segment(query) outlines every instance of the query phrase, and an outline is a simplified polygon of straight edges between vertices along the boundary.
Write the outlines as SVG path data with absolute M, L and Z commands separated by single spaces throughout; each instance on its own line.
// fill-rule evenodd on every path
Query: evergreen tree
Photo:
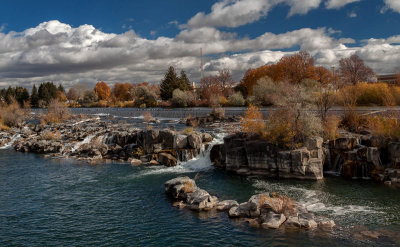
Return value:
M 39 107 L 39 97 L 38 92 L 36 86 L 37 85 L 33 85 L 32 91 L 31 94 L 31 106 L 34 107 Z
M 65 89 L 62 84 L 59 84 L 58 88 L 56 89 L 60 92 L 65 93 Z
M 180 82 L 179 89 L 183 91 L 186 91 L 193 90 L 193 89 L 189 80 L 185 72 L 185 71 L 182 70 L 181 73 L 180 78 L 179 76 Z
M 5 99 L 5 100 L 7 104 L 11 104 L 14 99 L 15 101 L 15 89 L 10 86 L 9 87 L 6 92 Z
M 6 103 L 6 88 L 5 90 L 4 88 L 0 90 L 0 103 Z
M 39 87 L 38 93 L 39 97 L 39 100 L 41 100 L 45 102 L 47 104 L 49 104 L 51 100 L 56 98 L 58 89 L 57 88 L 52 82 L 45 82 L 47 83 L 42 83 Z
M 172 99 L 172 94 L 175 89 L 179 87 L 179 83 L 180 79 L 177 76 L 174 67 L 170 66 L 164 78 L 161 83 L 160 88 L 160 95 L 162 100 L 169 100 L 171 97 Z
M 22 87 L 16 87 L 15 90 L 15 98 L 17 102 L 18 102 L 21 107 L 23 107 L 25 102 L 29 101 L 29 93 L 27 89 Z

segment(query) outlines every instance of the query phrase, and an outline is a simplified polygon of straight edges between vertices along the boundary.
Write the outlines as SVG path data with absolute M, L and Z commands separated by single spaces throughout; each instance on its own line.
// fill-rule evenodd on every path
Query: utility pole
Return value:
M 203 63 L 203 52 L 201 47 L 200 49 L 200 54 L 201 62 L 200 66 L 201 72 L 201 80 L 204 76 Z

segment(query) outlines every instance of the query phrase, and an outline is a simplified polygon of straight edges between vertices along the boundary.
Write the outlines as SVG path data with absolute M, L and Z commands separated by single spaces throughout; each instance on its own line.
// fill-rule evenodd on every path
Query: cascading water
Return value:
M 16 134 L 12 136 L 9 142 L 5 144 L 6 145 L 0 147 L 0 149 L 8 149 L 12 147 L 12 146 L 21 136 L 20 134 Z
M 97 135 L 95 134 L 91 134 L 93 135 L 89 135 L 84 138 L 84 140 L 82 140 L 82 141 L 75 144 L 71 151 L 72 153 L 76 151 L 81 146 L 84 144 L 90 143 L 90 141 Z
M 136 172 L 128 177 L 130 179 L 150 175 L 168 173 L 190 173 L 195 172 L 206 171 L 212 169 L 212 163 L 210 159 L 210 152 L 213 146 L 217 144 L 223 143 L 223 139 L 226 134 L 222 133 L 216 133 L 213 140 L 209 144 L 206 149 L 204 145 L 203 149 L 198 156 L 187 161 L 178 161 L 178 165 L 174 167 L 166 167 L 152 166 L 146 167 L 141 172 Z

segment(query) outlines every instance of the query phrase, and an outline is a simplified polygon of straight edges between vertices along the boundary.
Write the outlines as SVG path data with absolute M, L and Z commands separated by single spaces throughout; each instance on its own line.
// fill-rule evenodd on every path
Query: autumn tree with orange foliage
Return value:
M 304 51 L 300 51 L 300 52 L 295 54 L 291 56 L 283 57 L 279 62 L 284 70 L 284 80 L 285 80 L 291 83 L 298 84 L 303 80 L 308 78 L 309 79 L 316 79 L 315 73 L 314 60 L 312 56 L 308 52 Z
M 263 117 L 258 108 L 259 107 L 253 106 L 255 105 L 250 105 L 246 112 L 245 116 L 241 118 L 240 123 L 242 131 L 243 132 L 247 133 L 251 133 L 262 134 L 266 127 Z
M 332 82 L 333 80 L 333 75 L 330 70 L 322 66 L 318 66 L 314 68 L 315 74 L 315 79 L 322 85 L 326 85 Z
M 318 79 L 315 69 L 314 64 L 314 60 L 308 52 L 304 51 L 300 51 L 300 52 L 290 56 L 283 57 L 277 64 L 269 65 L 265 65 L 258 68 L 253 69 L 249 69 L 245 74 L 243 78 L 237 88 L 237 90 L 241 91 L 243 95 L 247 96 L 249 95 L 253 95 L 253 88 L 260 79 L 267 76 L 276 82 L 283 81 L 295 84 L 299 84 L 305 79 Z
M 113 94 L 116 99 L 120 101 L 128 101 L 132 99 L 130 92 L 133 86 L 131 84 L 127 83 L 116 83 L 114 86 L 113 90 Z
M 101 81 L 96 84 L 94 88 L 94 91 L 97 95 L 100 100 L 106 100 L 110 98 L 111 94 L 111 90 L 109 86 L 103 81 Z

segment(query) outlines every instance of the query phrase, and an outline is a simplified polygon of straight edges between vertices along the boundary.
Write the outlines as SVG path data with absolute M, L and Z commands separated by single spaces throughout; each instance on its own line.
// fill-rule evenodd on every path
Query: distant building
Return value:
M 377 78 L 378 82 L 383 82 L 389 84 L 396 84 L 400 82 L 400 78 L 399 74 L 389 74 L 385 75 L 378 75 Z

